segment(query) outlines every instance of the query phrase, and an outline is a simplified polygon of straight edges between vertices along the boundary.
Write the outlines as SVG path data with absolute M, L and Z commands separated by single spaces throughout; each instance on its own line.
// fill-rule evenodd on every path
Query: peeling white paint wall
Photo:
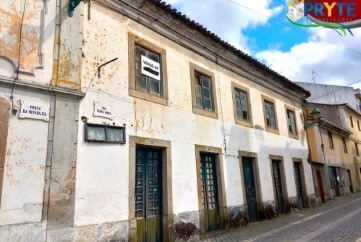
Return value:
M 20 101 L 25 101 L 32 104 L 50 105 L 50 94 L 41 94 L 30 90 L 28 91 L 20 90 L 15 87 L 13 92 L 14 104 L 19 110 L 14 116 L 10 110 L 10 116 L 7 143 L 7 152 L 5 160 L 4 178 L 1 201 L 0 216 L 0 226 L 6 225 L 37 222 L 41 222 L 42 216 L 46 163 L 48 136 L 48 122 L 31 119 L 22 119 L 18 117 L 20 110 Z M 26 1 L 26 5 L 21 38 L 20 33 L 21 19 L 24 1 L 17 0 L 13 1 L 0 1 L 0 80 L 13 81 L 16 75 L 19 53 L 17 47 L 21 40 L 20 69 L 19 77 L 15 82 L 30 82 L 35 84 L 50 85 L 52 76 L 53 64 L 53 55 L 56 1 L 46 1 L 47 7 L 44 1 L 32 0 Z M 11 87 L 0 87 L 0 96 L 11 102 Z M 41 231 L 43 226 L 34 226 Z M 1 226 L 0 233 L 4 230 L 8 230 Z M 23 231 L 27 231 L 24 225 Z
M 46 165 L 46 159 L 48 135 L 48 122 L 40 120 L 26 119 L 21 119 L 16 115 L 10 114 L 7 147 L 5 162 L 4 175 L 0 216 L 0 225 L 35 222 L 41 222 L 43 199 L 44 181 L 44 177 Z M 44 97 L 43 95 L 35 94 L 30 95 L 26 92 L 16 90 L 13 96 L 19 97 L 15 101 L 20 99 L 32 103 L 45 104 L 49 102 L 49 97 Z M 9 99 L 9 90 L 0 88 L 3 97 Z

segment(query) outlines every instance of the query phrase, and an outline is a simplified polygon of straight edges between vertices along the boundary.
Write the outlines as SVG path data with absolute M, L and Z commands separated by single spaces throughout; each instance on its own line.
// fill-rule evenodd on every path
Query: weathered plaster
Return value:
M 87 122 L 126 125 L 127 141 L 130 136 L 145 137 L 151 139 L 171 140 L 172 146 L 172 174 L 173 208 L 174 214 L 182 214 L 200 210 L 197 202 L 198 196 L 195 145 L 221 147 L 222 152 L 226 206 L 242 206 L 245 202 L 242 193 L 243 189 L 241 180 L 238 154 L 239 150 L 257 153 L 262 200 L 267 203 L 274 200 L 269 154 L 283 156 L 286 172 L 287 194 L 292 197 L 296 196 L 296 191 L 292 158 L 298 158 L 302 160 L 305 172 L 305 181 L 308 195 L 314 194 L 313 183 L 310 166 L 307 162 L 308 152 L 307 142 L 301 121 L 302 109 L 301 104 L 290 100 L 250 80 L 229 71 L 143 26 L 113 11 L 103 7 L 94 2 L 91 9 L 91 20 L 84 20 L 84 43 L 83 47 L 84 61 L 82 67 L 82 90 L 87 91 L 87 95 L 81 102 L 79 117 L 84 116 L 88 118 Z M 129 176 L 129 145 L 88 143 L 84 142 L 83 123 L 79 123 L 76 193 L 75 225 L 82 226 L 122 220 L 127 218 L 129 214 L 127 201 Z M 167 59 L 168 91 L 168 106 L 129 96 L 128 32 L 134 34 L 166 51 Z M 189 62 L 206 69 L 213 70 L 216 97 L 218 109 L 218 119 L 197 115 L 192 112 L 192 94 Z M 231 88 L 233 82 L 248 88 L 252 107 L 252 128 L 235 124 Z M 262 106 L 262 94 L 274 99 L 278 119 L 279 135 L 266 131 Z M 93 101 L 97 101 L 113 106 L 114 119 L 110 120 L 93 116 Z M 299 139 L 291 138 L 288 134 L 285 105 L 295 110 Z M 102 68 L 100 79 L 96 74 L 98 65 L 117 56 L 118 60 Z M 96 209 L 100 206 L 108 209 Z
M 40 65 L 40 59 L 38 54 L 39 48 L 40 27 L 43 5 L 43 1 L 33 0 L 25 1 L 25 7 L 23 1 L 18 0 L 14 1 L 2 1 L 0 5 L 0 20 L 1 24 L 0 39 L 0 55 L 8 57 L 15 63 L 19 62 L 21 70 L 30 71 L 36 66 Z M 20 51 L 19 48 L 19 43 L 20 45 Z
M 6 149 L 6 154 L 4 166 L 4 174 L 2 196 L 2 200 L 0 212 L 0 225 L 14 224 L 19 223 L 40 222 L 42 211 L 42 199 L 44 186 L 45 162 L 47 142 L 47 122 L 41 120 L 27 119 L 21 119 L 16 115 L 10 113 L 9 120 L 9 125 Z M 30 94 L 26 92 L 16 90 L 14 93 L 15 99 L 13 104 L 18 105 L 18 101 L 20 100 L 45 104 L 49 101 L 49 96 L 34 93 Z M 0 88 L 0 92 L 9 100 L 10 89 Z

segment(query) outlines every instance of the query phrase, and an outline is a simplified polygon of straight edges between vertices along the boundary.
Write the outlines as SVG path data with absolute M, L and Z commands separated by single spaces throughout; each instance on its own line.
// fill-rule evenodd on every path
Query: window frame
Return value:
M 107 143 L 114 144 L 125 144 L 126 142 L 126 136 L 125 127 L 123 126 L 115 126 L 99 124 L 90 123 L 86 123 L 84 126 L 84 141 L 87 142 Z M 104 140 L 96 139 L 90 139 L 88 136 L 88 127 L 91 127 L 100 128 L 104 129 L 104 133 L 105 137 Z M 122 133 L 123 139 L 120 141 L 112 141 L 108 139 L 108 130 L 111 129 L 117 129 L 122 131 Z
M 355 143 L 356 155 L 359 156 L 358 142 L 357 144 L 357 142 L 353 142 Z
M 275 100 L 266 96 L 262 94 L 262 101 L 263 109 L 264 119 L 265 127 L 266 131 L 277 134 L 279 134 L 278 120 L 277 113 L 276 104 Z M 273 128 L 267 125 L 266 110 L 265 106 L 266 102 L 272 103 L 273 105 L 274 114 L 275 122 L 275 128 Z
M 289 136 L 289 137 L 297 139 L 299 138 L 299 134 L 298 129 L 296 113 L 295 108 L 290 107 L 286 105 L 285 104 L 286 118 L 287 128 Z M 296 133 L 291 133 L 289 129 L 288 117 L 288 113 L 291 112 L 293 112 L 294 116 L 295 132 Z
M 354 127 L 353 122 L 352 116 L 350 114 L 350 119 L 351 127 L 353 128 Z
M 168 88 L 167 69 L 167 65 L 166 50 L 144 39 L 143 39 L 132 33 L 128 33 L 128 48 L 129 82 L 129 95 L 138 98 L 168 106 Z M 155 95 L 136 88 L 135 57 L 135 49 L 136 45 L 139 46 L 160 56 L 161 74 L 162 87 L 163 95 L 161 96 Z
M 218 112 L 217 103 L 216 90 L 214 73 L 193 63 L 189 63 L 190 69 L 191 80 L 192 104 L 192 109 L 193 113 L 204 116 L 209 117 L 216 119 L 218 119 Z M 206 76 L 210 78 L 212 101 L 213 111 L 201 108 L 197 106 L 196 85 L 196 81 L 198 81 L 196 78 L 196 73 Z
M 251 104 L 250 100 L 249 89 L 242 86 L 233 82 L 232 83 L 231 87 L 232 89 L 232 97 L 233 103 L 234 119 L 236 124 L 248 127 L 253 127 L 252 114 Z M 242 119 L 238 117 L 237 112 L 237 106 L 236 95 L 236 91 L 240 91 L 245 93 L 246 95 L 247 105 L 247 109 L 248 119 Z
M 328 130 L 327 133 L 328 137 L 329 147 L 330 149 L 334 149 L 334 144 L 332 132 Z
M 346 138 L 345 137 L 341 137 L 342 142 L 343 146 L 343 149 L 344 153 L 348 153 L 347 146 Z

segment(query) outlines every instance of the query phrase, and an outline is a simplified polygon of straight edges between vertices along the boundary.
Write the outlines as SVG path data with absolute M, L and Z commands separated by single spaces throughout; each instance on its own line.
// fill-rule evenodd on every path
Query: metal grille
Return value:
M 277 194 L 282 194 L 282 185 L 281 181 L 279 165 L 279 161 L 273 161 L 274 180 L 276 191 Z
M 161 178 L 161 154 L 159 150 L 149 150 L 145 149 L 137 148 L 136 167 L 135 202 L 135 217 L 139 218 L 144 217 L 144 218 L 149 217 L 156 216 L 161 214 L 161 185 L 162 187 Z
M 201 168 L 202 192 L 203 203 L 204 209 L 213 209 L 218 207 L 217 190 L 217 182 L 216 175 L 215 160 L 214 155 L 202 155 L 201 158 Z
M 159 215 L 159 208 L 160 194 L 159 189 L 161 186 L 159 177 L 161 176 L 159 166 L 160 168 L 159 156 L 159 152 L 155 151 L 151 151 L 153 152 L 148 152 L 147 165 L 147 182 L 146 187 L 147 185 L 147 217 L 158 215 Z

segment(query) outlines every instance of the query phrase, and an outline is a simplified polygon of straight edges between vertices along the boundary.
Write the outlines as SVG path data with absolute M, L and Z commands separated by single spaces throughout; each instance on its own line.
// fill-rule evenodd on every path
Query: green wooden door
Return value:
M 248 210 L 248 212 L 249 222 L 253 222 L 257 220 L 257 201 L 255 183 L 254 175 L 253 164 L 252 158 L 248 158 L 244 157 L 242 158 L 243 166 L 243 171 L 245 187 L 245 191 Z
M 276 196 L 277 212 L 279 213 L 283 213 L 285 212 L 284 201 L 284 197 L 282 183 L 282 179 L 280 167 L 280 162 L 282 161 L 276 160 L 272 160 L 273 173 L 274 177 L 275 192 Z
M 137 240 L 140 242 L 155 242 L 162 241 L 162 164 L 161 150 L 143 148 L 137 147 L 136 152 L 135 200 L 135 215 L 137 222 Z
M 214 154 L 209 154 L 201 153 L 201 163 L 200 170 L 202 185 L 202 193 L 203 203 L 205 218 L 205 231 L 208 232 L 216 230 L 220 228 L 219 206 L 218 199 L 217 175 L 216 171 L 215 156 Z
M 301 170 L 301 163 L 297 162 L 295 164 L 294 162 L 295 173 L 296 187 L 297 191 L 298 203 L 299 208 L 302 209 L 304 206 L 304 199 L 303 192 Z

